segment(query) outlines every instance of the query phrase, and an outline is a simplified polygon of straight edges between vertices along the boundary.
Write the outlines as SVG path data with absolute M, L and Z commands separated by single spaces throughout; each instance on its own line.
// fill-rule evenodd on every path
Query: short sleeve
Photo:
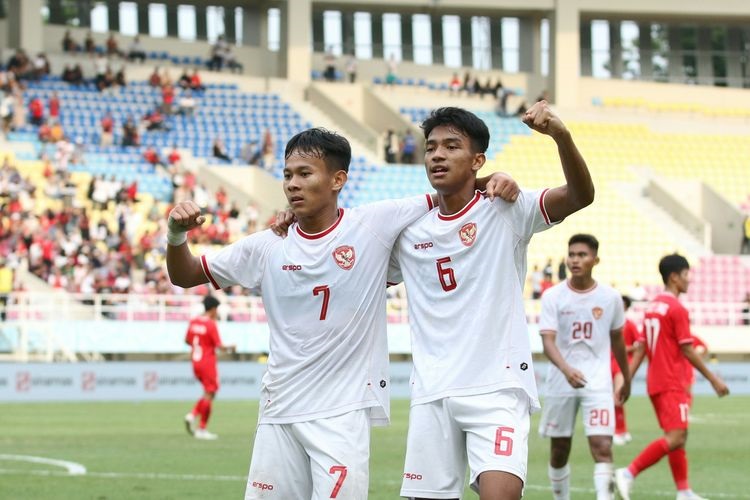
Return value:
M 511 203 L 498 200 L 501 208 L 506 217 L 506 222 L 511 225 L 516 235 L 526 240 L 531 238 L 534 233 L 543 231 L 556 224 L 551 222 L 546 210 L 544 202 L 548 189 L 534 191 L 532 190 L 521 190 L 515 203 Z
M 398 284 L 402 282 L 403 280 L 399 258 L 399 252 L 398 245 L 395 245 L 391 253 L 387 275 L 387 285 L 390 286 Z
M 215 289 L 220 289 L 239 284 L 245 288 L 257 288 L 261 284 L 266 263 L 272 247 L 281 242 L 282 238 L 267 230 L 250 235 L 224 247 L 219 251 L 201 256 L 201 262 L 205 274 Z
M 559 327 L 558 322 L 557 311 L 555 305 L 555 300 L 553 297 L 554 294 L 548 293 L 543 295 L 541 300 L 542 308 L 538 327 L 540 332 L 547 331 L 551 331 L 558 332 Z
M 690 331 L 690 324 L 688 310 L 682 306 L 673 308 L 672 317 L 674 329 L 675 340 L 680 344 L 693 343 L 693 338 Z
M 384 244 L 390 247 L 395 241 L 401 231 L 427 213 L 434 207 L 430 195 L 425 194 L 401 199 L 389 200 L 368 204 L 354 209 L 363 222 L 381 238 Z
M 611 325 L 610 330 L 617 330 L 623 328 L 625 325 L 625 316 L 624 305 L 622 299 L 619 295 L 615 294 L 614 299 L 614 311 Z

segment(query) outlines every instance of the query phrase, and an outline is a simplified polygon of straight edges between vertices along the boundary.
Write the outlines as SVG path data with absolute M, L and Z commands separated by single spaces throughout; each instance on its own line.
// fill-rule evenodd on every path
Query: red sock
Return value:
M 200 423 L 199 427 L 202 429 L 205 429 L 211 413 L 212 400 L 207 398 L 203 400 L 204 402 L 202 410 Z
M 635 478 L 638 474 L 643 470 L 655 464 L 662 458 L 669 453 L 669 447 L 665 438 L 661 437 L 648 445 L 631 463 L 628 468 L 628 469 Z
M 200 398 L 196 403 L 192 411 L 193 416 L 194 415 L 198 415 L 202 414 L 203 403 L 204 399 Z
M 669 452 L 668 457 L 671 470 L 676 487 L 678 491 L 690 489 L 688 478 L 688 465 L 686 452 L 684 447 Z
M 624 406 L 615 406 L 615 421 L 616 425 L 615 430 L 615 434 L 625 434 L 627 431 L 627 426 L 626 424 Z

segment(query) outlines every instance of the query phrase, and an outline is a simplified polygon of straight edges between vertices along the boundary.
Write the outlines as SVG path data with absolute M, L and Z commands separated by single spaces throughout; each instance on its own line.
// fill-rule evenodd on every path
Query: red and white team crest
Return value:
M 350 270 L 353 266 L 356 260 L 355 251 L 352 246 L 345 245 L 339 247 L 334 250 L 332 254 L 335 261 L 338 266 L 345 270 Z
M 593 318 L 597 320 L 600 319 L 604 312 L 602 308 L 597 306 L 592 309 Z
M 459 236 L 461 240 L 462 244 L 468 247 L 472 246 L 475 241 L 476 237 L 477 231 L 476 223 L 470 222 L 461 227 L 459 231 Z

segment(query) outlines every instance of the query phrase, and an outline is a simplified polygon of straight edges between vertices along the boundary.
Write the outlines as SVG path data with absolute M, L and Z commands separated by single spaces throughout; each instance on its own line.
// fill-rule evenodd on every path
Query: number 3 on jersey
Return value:
M 323 299 L 319 318 L 321 321 L 326 319 L 329 301 L 330 295 L 330 290 L 328 285 L 321 285 L 314 288 L 312 293 L 315 297 L 323 293 Z
M 437 259 L 436 264 L 439 279 L 443 290 L 447 292 L 454 290 L 457 286 L 454 271 L 452 268 L 442 266 L 452 261 L 450 257 L 445 257 L 443 258 Z

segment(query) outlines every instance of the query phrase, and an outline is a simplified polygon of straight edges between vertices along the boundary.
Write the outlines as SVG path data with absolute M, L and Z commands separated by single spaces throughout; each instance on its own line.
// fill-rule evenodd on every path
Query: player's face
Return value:
M 675 273 L 676 280 L 676 284 L 681 294 L 682 293 L 687 293 L 689 287 L 690 279 L 689 275 L 690 271 L 689 269 L 684 269 L 679 273 Z
M 285 162 L 283 185 L 284 191 L 291 209 L 298 218 L 313 217 L 331 205 L 335 206 L 338 194 L 346 180 L 346 173 L 342 171 L 334 172 L 329 169 L 324 159 L 311 155 L 294 152 Z
M 442 194 L 450 194 L 459 191 L 469 184 L 474 187 L 477 172 L 485 162 L 485 154 L 474 152 L 469 137 L 453 127 L 447 126 L 438 126 L 431 131 L 427 139 L 425 147 L 425 165 L 427 175 L 432 187 Z
M 583 243 L 575 243 L 569 246 L 568 256 L 566 262 L 567 267 L 570 271 L 572 277 L 583 277 L 591 275 L 593 267 L 599 262 L 599 258 L 594 253 L 592 249 L 587 245 Z

